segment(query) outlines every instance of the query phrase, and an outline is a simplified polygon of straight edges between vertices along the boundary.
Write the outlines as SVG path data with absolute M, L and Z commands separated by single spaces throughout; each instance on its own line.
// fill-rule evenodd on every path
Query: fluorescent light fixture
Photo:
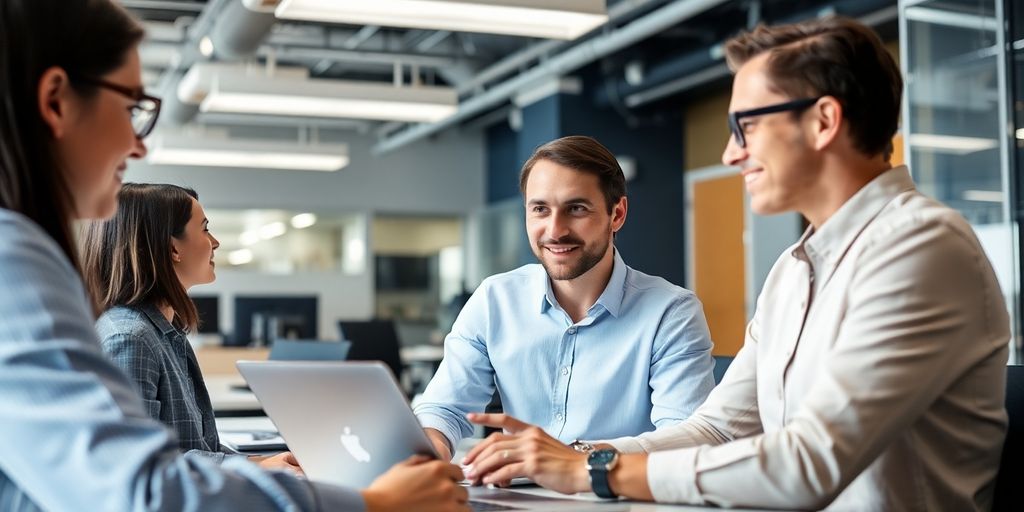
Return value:
M 958 155 L 962 155 L 995 148 L 998 146 L 998 140 L 985 138 L 927 134 L 909 134 L 907 142 L 909 146 L 915 149 L 927 148 L 939 153 L 946 153 Z
M 254 258 L 253 252 L 249 249 L 238 249 L 240 250 L 231 251 L 228 255 L 228 262 L 232 265 L 243 265 L 252 262 Z
M 296 215 L 292 217 L 291 222 L 292 227 L 296 229 L 302 229 L 307 228 L 315 224 L 317 220 L 316 214 L 310 213 L 302 213 Z
M 273 222 L 259 228 L 259 235 L 262 240 L 269 240 L 283 235 L 288 230 L 283 222 Z
M 963 194 L 963 200 L 986 202 L 1002 203 L 1004 201 L 1005 195 L 1000 191 L 978 190 L 966 190 Z
M 185 103 L 200 104 L 212 88 L 215 78 L 232 76 L 240 80 L 265 80 L 277 78 L 290 78 L 300 80 L 308 78 L 309 74 L 308 68 L 289 66 L 275 66 L 272 73 L 268 73 L 267 68 L 243 64 L 201 61 L 192 65 L 179 82 L 176 92 L 179 100 Z
M 219 167 L 258 168 L 321 171 L 338 171 L 349 164 L 347 146 L 342 144 L 303 144 L 274 141 L 233 139 L 218 137 L 205 137 L 200 133 L 192 135 L 160 134 L 154 136 L 149 144 L 148 163 L 160 165 L 208 166 Z
M 1020 140 L 1024 140 L 1024 128 L 1018 128 L 1015 132 L 1015 134 L 1016 138 Z
M 397 87 L 390 83 L 317 79 L 312 80 L 289 77 L 268 77 L 258 80 L 235 75 L 219 75 L 213 81 L 212 87 L 200 104 L 200 111 L 279 115 L 364 119 L 410 122 L 435 122 L 453 115 L 457 109 L 457 94 L 454 88 L 433 86 L 409 86 Z
M 604 0 L 281 0 L 275 12 L 278 18 L 363 25 L 369 25 L 501 34 L 568 40 L 577 38 L 608 21 Z

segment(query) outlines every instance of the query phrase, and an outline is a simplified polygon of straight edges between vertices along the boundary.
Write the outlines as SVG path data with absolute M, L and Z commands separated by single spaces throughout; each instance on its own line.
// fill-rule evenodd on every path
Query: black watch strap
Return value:
M 609 483 L 609 473 L 614 467 L 618 457 L 618 453 L 613 450 L 598 450 L 591 453 L 588 459 L 588 468 L 593 492 L 599 497 L 607 499 L 614 499 L 619 497 L 612 490 Z M 607 461 L 610 457 L 611 461 L 602 463 L 596 461 L 600 460 Z
M 611 489 L 608 478 L 609 472 L 606 468 L 594 468 L 590 470 L 591 483 L 592 489 L 597 496 L 607 499 L 619 498 Z

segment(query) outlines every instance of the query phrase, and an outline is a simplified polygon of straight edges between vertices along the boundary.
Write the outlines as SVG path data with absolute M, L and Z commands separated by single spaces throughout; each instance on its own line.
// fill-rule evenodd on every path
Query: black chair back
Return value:
M 1024 424 L 1024 366 L 1018 365 L 1007 366 L 1006 408 L 1009 416 L 1009 425 L 1002 453 L 1001 461 L 996 484 L 994 504 L 992 510 L 997 512 L 1015 510 L 1020 510 L 1024 501 L 1024 486 L 1021 481 L 1021 476 L 1024 472 Z
M 400 355 L 400 343 L 394 324 L 391 320 L 373 320 L 369 321 L 339 321 L 341 339 L 350 341 L 352 345 L 348 353 L 348 361 L 382 361 L 390 368 L 400 383 L 403 367 Z
M 718 385 L 721 381 L 734 358 L 733 356 L 713 356 L 715 365 L 713 371 L 713 375 L 715 384 Z

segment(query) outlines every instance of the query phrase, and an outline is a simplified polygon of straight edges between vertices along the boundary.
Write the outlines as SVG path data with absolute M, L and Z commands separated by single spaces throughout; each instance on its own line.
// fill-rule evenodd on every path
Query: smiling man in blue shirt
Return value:
M 450 455 L 460 440 L 474 431 L 465 414 L 482 411 L 497 388 L 506 413 L 538 426 L 564 443 L 583 438 L 607 439 L 649 431 L 685 420 L 705 399 L 713 385 L 710 335 L 699 299 L 690 291 L 628 267 L 613 245 L 614 235 L 624 224 L 627 211 L 624 176 L 613 154 L 593 138 L 572 135 L 542 145 L 524 165 L 520 183 L 526 205 L 528 242 L 540 262 L 485 279 L 463 308 L 445 342 L 445 357 L 414 411 L 441 456 Z

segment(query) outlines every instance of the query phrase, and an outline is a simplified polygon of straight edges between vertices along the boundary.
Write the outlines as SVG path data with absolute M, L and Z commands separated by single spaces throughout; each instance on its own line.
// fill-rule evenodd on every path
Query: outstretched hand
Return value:
M 487 484 L 506 486 L 513 478 L 527 477 L 543 487 L 569 494 L 590 491 L 589 475 L 586 469 L 586 455 L 576 451 L 550 436 L 540 428 L 503 414 L 469 414 L 467 417 L 471 423 L 502 429 L 504 433 L 494 433 L 473 448 L 461 462 L 466 468 L 466 477 L 476 485 Z

